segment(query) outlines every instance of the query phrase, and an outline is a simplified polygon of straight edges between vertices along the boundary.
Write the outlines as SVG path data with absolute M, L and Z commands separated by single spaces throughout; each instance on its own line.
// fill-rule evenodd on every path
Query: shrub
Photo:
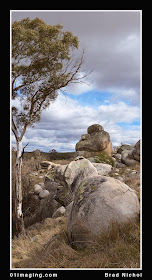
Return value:
M 49 156 L 50 160 L 69 160 L 69 159 L 73 160 L 75 156 L 75 153 L 73 152 L 69 152 L 65 153 L 50 153 Z
M 98 153 L 98 155 L 94 157 L 96 163 L 104 163 L 109 164 L 113 166 L 114 166 L 114 161 L 111 156 L 110 156 L 105 152 L 100 152 L 102 153 Z

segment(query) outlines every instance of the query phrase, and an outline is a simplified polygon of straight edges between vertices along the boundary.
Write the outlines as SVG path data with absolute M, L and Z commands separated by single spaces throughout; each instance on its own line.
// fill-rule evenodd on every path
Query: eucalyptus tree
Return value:
M 19 21 L 12 22 L 12 81 L 12 128 L 16 141 L 17 148 L 16 165 L 16 190 L 15 209 L 16 229 L 18 234 L 24 231 L 24 223 L 22 209 L 22 196 L 21 175 L 22 157 L 24 150 L 22 147 L 22 140 L 27 128 L 40 120 L 42 110 L 46 109 L 51 104 L 49 103 L 55 101 L 58 95 L 58 90 L 63 88 L 72 83 L 81 82 L 84 77 L 77 75 L 83 63 L 84 51 L 75 59 L 74 52 L 78 47 L 79 43 L 78 38 L 68 31 L 63 31 L 63 27 L 60 24 L 52 26 L 46 24 L 45 22 L 38 18 L 31 21 L 29 17 Z

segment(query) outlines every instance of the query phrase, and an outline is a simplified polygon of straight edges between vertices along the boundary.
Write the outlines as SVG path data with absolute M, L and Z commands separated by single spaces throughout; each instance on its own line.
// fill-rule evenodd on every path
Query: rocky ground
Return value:
M 139 241 L 140 237 L 139 230 L 139 215 L 138 204 L 140 201 L 140 162 L 137 160 L 129 165 L 124 163 L 124 153 L 126 159 L 133 149 L 121 147 L 121 150 L 117 151 L 111 156 L 104 154 L 86 159 L 80 156 L 74 160 L 55 162 L 42 161 L 38 170 L 33 172 L 29 172 L 28 177 L 30 182 L 30 186 L 25 193 L 23 204 L 24 220 L 26 228 L 26 236 L 14 237 L 12 244 L 12 266 L 15 267 L 112 267 L 140 267 L 140 258 Z M 74 246 L 78 241 L 82 244 L 84 240 L 78 239 L 75 230 L 76 224 L 72 224 L 73 222 L 72 217 L 78 218 L 79 224 L 84 220 L 79 219 L 85 214 L 85 221 L 88 220 L 87 227 L 95 220 L 91 213 L 94 212 L 98 215 L 99 224 L 103 224 L 104 219 L 101 219 L 101 214 L 104 209 L 106 214 L 109 207 L 113 208 L 114 213 L 119 214 L 123 218 L 121 223 L 109 223 L 108 230 L 98 232 L 93 239 L 87 240 L 87 247 L 81 248 Z M 121 201 L 123 200 L 130 212 L 125 212 L 131 219 L 125 220 L 122 214 L 122 203 L 119 208 L 117 202 L 115 207 L 113 202 L 108 202 L 108 207 L 104 208 L 107 202 L 106 194 L 101 194 L 104 184 L 108 184 L 109 192 L 108 196 L 119 194 L 124 187 L 125 199 L 123 194 Z M 91 182 L 90 177 L 94 183 L 96 178 L 100 181 L 98 187 L 91 184 L 90 191 L 82 192 L 82 182 L 85 187 L 87 182 Z M 92 205 L 94 205 L 92 212 L 81 211 L 87 208 L 86 200 L 90 202 L 88 209 L 92 209 Z M 101 206 L 104 207 L 100 209 L 99 204 L 106 199 L 106 203 Z M 130 204 L 127 199 L 132 200 L 133 208 L 128 208 Z M 82 232 L 84 237 L 85 230 L 83 222 Z M 113 214 L 110 209 L 108 216 Z M 73 206 L 73 202 L 77 207 Z M 106 178 L 106 181 L 101 178 Z M 131 191 L 128 191 L 130 186 Z M 97 200 L 100 200 L 98 205 Z

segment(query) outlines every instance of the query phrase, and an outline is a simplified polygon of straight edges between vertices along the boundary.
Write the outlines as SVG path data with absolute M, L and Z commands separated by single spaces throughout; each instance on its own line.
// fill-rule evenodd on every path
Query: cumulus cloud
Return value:
M 96 108 L 92 108 L 88 106 L 81 106 L 77 101 L 65 96 L 60 94 L 55 102 L 48 107 L 42 114 L 41 121 L 35 124 L 33 136 L 33 128 L 28 128 L 23 139 L 23 144 L 29 142 L 27 149 L 32 150 L 38 148 L 44 151 L 48 151 L 52 149 L 56 149 L 58 151 L 75 151 L 75 145 L 80 139 L 81 135 L 87 133 L 87 127 L 92 124 L 97 123 L 103 126 L 105 130 L 109 132 L 113 146 L 118 145 L 123 142 L 134 144 L 139 140 L 140 136 L 140 130 L 139 126 L 133 126 L 131 123 L 139 119 L 139 108 L 136 106 L 130 106 L 123 102 L 111 105 L 112 104 L 107 103 Z M 119 122 L 127 123 L 125 127 L 119 126 Z M 14 136 L 12 139 L 14 143 Z
M 44 20 L 47 24 L 54 25 L 59 24 L 63 25 L 64 30 L 72 31 L 74 35 L 78 36 L 80 46 L 75 55 L 79 57 L 82 53 L 82 49 L 85 48 L 84 64 L 79 75 L 82 76 L 83 74 L 92 70 L 92 73 L 84 79 L 85 84 L 73 84 L 65 89 L 69 96 L 59 95 L 57 100 L 46 109 L 42 114 L 41 121 L 35 125 L 33 135 L 33 128 L 28 128 L 22 142 L 24 143 L 30 142 L 26 149 L 30 150 L 38 148 L 47 151 L 54 148 L 58 151 L 74 151 L 76 142 L 79 140 L 82 134 L 87 133 L 87 127 L 92 124 L 97 123 L 101 124 L 110 134 L 111 140 L 113 145 L 119 145 L 122 141 L 133 145 L 140 139 L 140 126 L 133 123 L 140 118 L 140 20 L 140 12 L 132 11 L 113 11 L 109 12 L 101 11 L 90 11 L 86 12 L 82 11 L 64 12 L 44 11 L 18 12 L 13 11 L 12 14 L 12 20 L 19 20 L 28 16 L 32 19 L 38 17 Z M 104 92 L 105 96 L 104 101 L 95 107 L 90 103 L 86 106 L 79 103 L 77 97 L 91 91 Z M 12 142 L 15 143 L 13 135 Z
M 130 123 L 139 118 L 140 112 L 139 113 L 139 108 L 135 106 L 130 106 L 123 102 L 119 102 L 119 103 L 107 105 L 103 105 L 99 106 L 98 110 L 100 115 L 103 120 L 104 118 L 109 121 L 112 120 L 116 123 L 119 122 L 123 122 Z
M 48 24 L 52 25 L 59 24 L 63 25 L 64 30 L 72 31 L 74 35 L 78 36 L 80 46 L 77 52 L 79 57 L 82 51 L 82 47 L 86 49 L 85 54 L 85 62 L 82 71 L 86 70 L 87 71 L 93 70 L 92 74 L 90 74 L 87 80 L 94 87 L 101 91 L 104 90 L 110 90 L 114 95 L 118 96 L 118 91 L 123 91 L 127 92 L 131 89 L 134 94 L 135 98 L 126 95 L 126 98 L 135 104 L 139 104 L 140 96 L 140 12 L 136 11 L 113 11 L 109 12 L 101 11 L 79 11 L 67 12 L 63 11 L 57 12 L 52 11 L 26 12 L 12 12 L 12 20 L 18 20 L 28 16 L 32 19 L 39 16 L 42 19 Z M 85 85 L 74 85 L 70 87 L 70 93 L 79 94 L 91 89 Z

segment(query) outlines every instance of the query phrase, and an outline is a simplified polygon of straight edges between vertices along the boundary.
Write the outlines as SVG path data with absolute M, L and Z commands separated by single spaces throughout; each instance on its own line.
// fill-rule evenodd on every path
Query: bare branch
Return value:
M 19 140 L 18 132 L 14 122 L 13 117 L 12 118 L 12 130 L 14 134 L 17 141 Z
M 21 156 L 22 159 L 24 152 L 24 150 L 29 143 L 29 141 L 23 148 Z

